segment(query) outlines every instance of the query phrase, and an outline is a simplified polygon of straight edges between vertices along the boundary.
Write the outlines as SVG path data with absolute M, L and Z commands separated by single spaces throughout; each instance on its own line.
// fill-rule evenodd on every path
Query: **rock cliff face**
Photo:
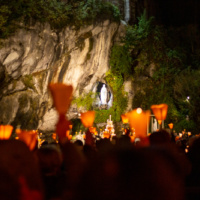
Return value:
M 0 109 L 1 113 L 0 118 L 0 122 L 4 124 L 11 124 L 15 126 L 20 125 L 22 129 L 39 129 L 43 131 L 53 131 L 57 120 L 57 114 L 52 104 L 52 100 L 48 88 L 49 82 L 61 82 L 73 85 L 74 91 L 73 95 L 75 96 L 92 91 L 99 81 L 104 82 L 104 77 L 109 68 L 109 62 L 110 50 L 114 42 L 123 29 L 123 25 L 111 22 L 108 20 L 98 24 L 85 27 L 77 30 L 73 27 L 67 27 L 60 32 L 52 30 L 48 24 L 36 24 L 30 27 L 25 27 L 20 29 L 11 37 L 2 41 L 0 49 Z M 73 108 L 71 108 L 68 114 L 69 116 L 73 114 Z

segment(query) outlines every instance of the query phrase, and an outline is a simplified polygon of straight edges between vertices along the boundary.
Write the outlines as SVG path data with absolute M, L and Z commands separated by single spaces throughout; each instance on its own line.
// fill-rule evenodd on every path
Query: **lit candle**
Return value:
M 12 125 L 0 125 L 0 138 L 1 140 L 5 140 L 9 139 L 12 133 L 13 127 Z
M 95 111 L 86 111 L 88 112 L 81 113 L 81 121 L 84 126 L 85 127 L 90 128 L 88 127 L 92 127 L 95 117 Z
M 165 120 L 167 115 L 168 107 L 168 105 L 166 104 L 161 104 L 157 105 L 152 105 L 151 108 L 156 118 L 157 119 L 160 126 L 161 129 L 162 120 Z
M 149 121 L 150 111 L 143 111 L 140 107 L 139 109 L 135 109 L 131 111 L 126 114 L 128 116 L 128 120 L 130 125 L 131 130 L 133 128 L 134 131 L 136 135 L 136 137 L 145 137 L 147 136 L 146 129 L 147 131 L 147 127 L 149 123 Z

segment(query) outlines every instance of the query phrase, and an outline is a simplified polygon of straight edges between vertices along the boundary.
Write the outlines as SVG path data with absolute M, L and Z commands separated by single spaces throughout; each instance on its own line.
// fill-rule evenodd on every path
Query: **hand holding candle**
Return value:
M 56 132 L 59 137 L 60 140 L 63 140 L 65 137 L 66 139 L 66 133 L 70 128 L 71 123 L 67 120 L 66 116 L 65 116 L 68 109 L 70 105 L 73 89 L 72 85 L 68 85 L 61 83 L 52 83 L 48 85 L 51 92 L 54 104 L 57 111 L 59 115 L 59 119 L 56 125 Z

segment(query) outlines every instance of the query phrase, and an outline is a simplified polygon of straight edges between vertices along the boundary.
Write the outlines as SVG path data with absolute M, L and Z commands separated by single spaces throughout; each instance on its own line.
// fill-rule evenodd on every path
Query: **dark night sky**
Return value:
M 154 2 L 153 9 L 151 9 L 149 14 L 155 16 L 158 21 L 163 24 L 170 25 L 178 26 L 183 25 L 197 23 L 199 24 L 200 20 L 200 0 L 155 0 L 151 2 Z

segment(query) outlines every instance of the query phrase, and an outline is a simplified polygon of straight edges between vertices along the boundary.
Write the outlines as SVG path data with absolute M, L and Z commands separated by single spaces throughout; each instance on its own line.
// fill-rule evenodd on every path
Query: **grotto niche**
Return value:
M 110 88 L 106 83 L 102 82 L 97 82 L 94 87 L 93 92 L 97 94 L 96 99 L 93 106 L 94 108 L 102 110 L 102 109 L 104 110 L 109 109 L 112 105 L 113 99 L 113 95 Z

